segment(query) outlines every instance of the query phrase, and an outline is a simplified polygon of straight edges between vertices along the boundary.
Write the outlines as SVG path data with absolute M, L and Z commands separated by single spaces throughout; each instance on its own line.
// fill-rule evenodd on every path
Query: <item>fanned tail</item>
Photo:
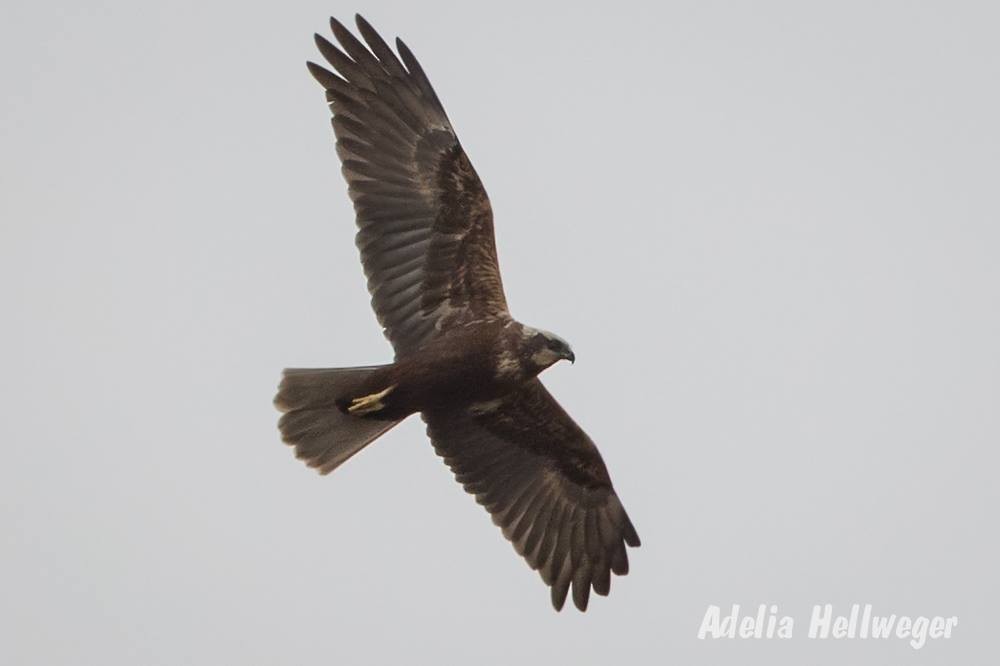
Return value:
M 336 403 L 338 398 L 356 395 L 367 378 L 383 365 L 351 368 L 303 369 L 286 369 L 274 402 L 275 406 L 284 413 L 279 422 L 283 441 L 295 447 L 296 456 L 323 474 L 328 474 L 400 421 L 367 419 L 345 413 Z

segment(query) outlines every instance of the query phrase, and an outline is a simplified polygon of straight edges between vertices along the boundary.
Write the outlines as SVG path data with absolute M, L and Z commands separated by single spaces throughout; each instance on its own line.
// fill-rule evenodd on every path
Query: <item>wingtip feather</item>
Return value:
M 568 592 L 570 583 L 569 579 L 564 580 L 555 581 L 551 588 L 551 601 L 554 608 L 557 612 L 563 609 Z

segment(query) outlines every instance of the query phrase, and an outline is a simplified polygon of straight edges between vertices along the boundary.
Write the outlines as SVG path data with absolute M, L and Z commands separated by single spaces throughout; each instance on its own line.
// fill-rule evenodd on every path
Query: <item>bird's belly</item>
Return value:
M 416 363 L 403 365 L 399 369 L 397 385 L 390 397 L 390 403 L 394 411 L 409 413 L 443 409 L 462 409 L 473 403 L 494 399 L 509 391 L 510 387 L 497 380 L 494 368 L 475 358 L 456 358 L 451 360 L 439 359 L 435 362 L 426 364 Z
M 435 376 L 429 377 L 424 390 L 421 392 L 420 411 L 432 409 L 464 407 L 472 403 L 495 398 L 504 392 L 504 388 L 497 380 L 492 367 L 481 367 L 475 363 L 463 363 L 444 370 Z

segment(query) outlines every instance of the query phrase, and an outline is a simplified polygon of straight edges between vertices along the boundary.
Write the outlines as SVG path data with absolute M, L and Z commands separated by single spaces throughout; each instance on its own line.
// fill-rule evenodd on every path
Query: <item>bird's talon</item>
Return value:
M 380 392 L 353 399 L 348 407 L 348 413 L 359 416 L 380 411 L 386 406 L 382 401 L 395 387 L 395 384 Z

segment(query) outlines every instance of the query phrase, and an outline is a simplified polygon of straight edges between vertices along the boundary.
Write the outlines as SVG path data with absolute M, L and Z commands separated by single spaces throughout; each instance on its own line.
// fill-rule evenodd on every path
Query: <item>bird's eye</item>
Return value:
M 560 350 L 562 345 L 559 341 L 555 340 L 549 340 L 547 345 L 549 349 L 556 351 Z

